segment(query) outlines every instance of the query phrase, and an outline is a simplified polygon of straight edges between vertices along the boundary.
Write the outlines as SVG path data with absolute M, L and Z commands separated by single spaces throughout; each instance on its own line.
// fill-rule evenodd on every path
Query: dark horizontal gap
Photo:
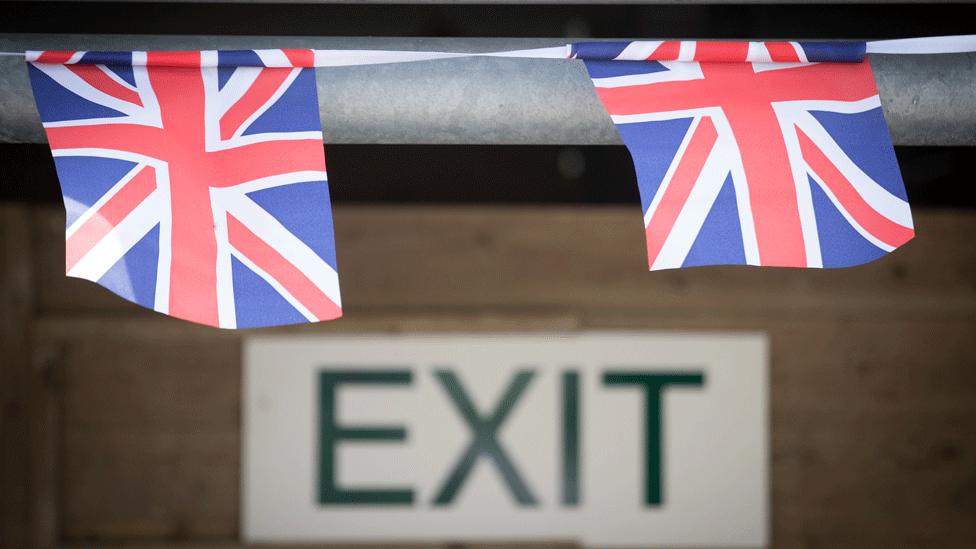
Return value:
M 875 38 L 972 33 L 971 6 L 954 4 L 772 5 L 389 5 L 143 3 L 87 2 L 4 2 L 0 4 L 0 32 L 243 35 L 391 36 L 600 37 L 756 38 Z
M 335 203 L 554 204 L 639 204 L 633 165 L 627 150 L 620 146 L 488 146 L 386 145 L 328 145 L 326 153 L 332 196 Z M 972 147 L 895 147 L 912 205 L 976 209 L 976 187 L 970 184 Z M 0 145 L 0 200 L 57 203 L 60 198 L 53 162 L 45 145 Z

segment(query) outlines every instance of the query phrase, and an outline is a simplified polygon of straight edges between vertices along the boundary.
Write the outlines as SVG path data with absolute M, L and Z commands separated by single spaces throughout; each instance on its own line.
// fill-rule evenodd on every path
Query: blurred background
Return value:
M 971 147 L 952 143 L 895 147 L 915 214 L 917 237 L 903 249 L 864 267 L 831 271 L 721 267 L 647 273 L 634 167 L 622 145 L 532 145 L 330 144 L 325 130 L 345 317 L 337 322 L 274 330 L 233 332 L 203 328 L 143 310 L 88 282 L 64 278 L 63 208 L 50 154 L 45 144 L 0 143 L 0 548 L 69 547 L 231 548 L 240 546 L 241 340 L 253 333 L 533 332 L 594 329 L 761 330 L 771 340 L 771 545 L 807 548 L 974 547 L 976 532 L 976 208 Z M 0 2 L 0 33 L 569 38 L 882 38 L 973 33 L 967 4 L 836 4 L 458 5 Z M 574 547 L 568 543 L 522 544 L 516 547 Z M 10 100 L 0 83 L 0 109 Z M 976 103 L 956 106 L 971 114 Z

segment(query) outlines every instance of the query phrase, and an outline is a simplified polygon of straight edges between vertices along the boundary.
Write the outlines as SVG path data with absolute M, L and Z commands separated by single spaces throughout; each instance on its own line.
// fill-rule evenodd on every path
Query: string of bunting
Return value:
M 976 35 L 865 42 L 677 40 L 575 43 L 557 47 L 482 53 L 406 51 L 285 49 L 166 52 L 29 51 L 0 53 L 25 58 L 37 108 L 54 157 L 66 209 L 66 274 L 98 283 L 129 301 L 181 319 L 224 328 L 245 328 L 336 319 L 343 314 L 314 68 L 438 60 L 473 56 L 569 59 L 584 63 L 598 97 L 632 155 L 638 179 L 650 270 L 725 264 L 811 268 L 850 267 L 878 259 L 914 238 L 912 215 L 884 118 L 868 54 L 934 54 L 976 52 Z

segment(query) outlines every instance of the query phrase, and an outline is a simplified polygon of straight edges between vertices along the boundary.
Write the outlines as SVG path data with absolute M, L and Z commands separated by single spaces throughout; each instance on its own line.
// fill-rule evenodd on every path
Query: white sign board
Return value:
M 252 338 L 245 343 L 242 535 L 247 542 L 397 542 L 566 540 L 594 547 L 765 546 L 768 538 L 768 363 L 766 338 L 759 334 L 693 334 L 628 332 L 561 335 L 478 335 L 277 336 Z

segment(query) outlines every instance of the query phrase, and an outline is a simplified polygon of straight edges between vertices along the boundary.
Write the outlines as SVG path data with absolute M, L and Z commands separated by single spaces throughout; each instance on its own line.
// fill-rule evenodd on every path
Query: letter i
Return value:
M 578 506 L 580 497 L 579 488 L 580 477 L 579 472 L 579 447 L 580 443 L 579 424 L 579 373 L 574 371 L 567 371 L 562 374 L 562 436 L 562 501 L 565 506 Z

